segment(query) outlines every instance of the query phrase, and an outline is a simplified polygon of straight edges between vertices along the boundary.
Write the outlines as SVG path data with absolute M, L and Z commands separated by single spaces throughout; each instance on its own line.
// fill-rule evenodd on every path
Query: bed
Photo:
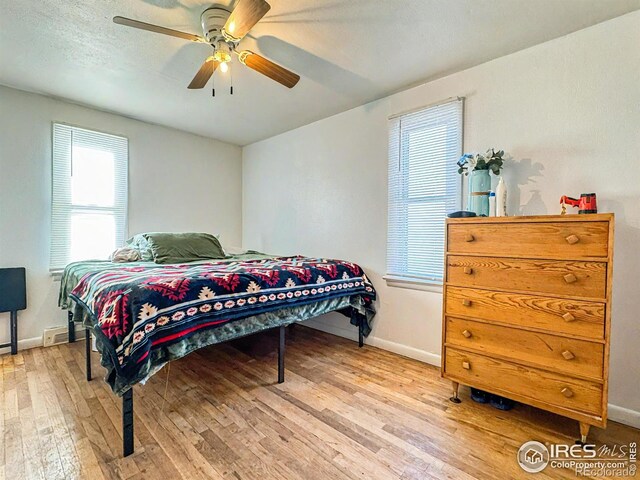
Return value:
M 66 267 L 61 280 L 59 306 L 69 312 L 69 341 L 75 341 L 75 323 L 82 323 L 86 328 L 87 379 L 91 380 L 90 343 L 92 333 L 107 373 L 105 379 L 115 393 L 123 398 L 123 456 L 133 453 L 133 385 L 144 382 L 169 362 L 182 357 L 200 348 L 270 329 L 278 328 L 280 335 L 278 354 L 278 383 L 284 382 L 284 362 L 285 326 L 334 311 L 347 315 L 358 329 L 360 347 L 370 331 L 370 321 L 375 314 L 374 303 L 376 294 L 373 286 L 360 266 L 346 261 L 298 256 L 280 257 L 251 252 L 220 259 L 161 265 L 146 261 L 119 264 L 106 261 L 75 262 Z

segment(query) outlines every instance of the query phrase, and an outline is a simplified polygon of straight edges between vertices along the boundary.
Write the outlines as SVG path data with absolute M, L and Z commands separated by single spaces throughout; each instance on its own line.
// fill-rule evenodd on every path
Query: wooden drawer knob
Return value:
M 562 388 L 561 392 L 566 398 L 570 398 L 573 397 L 574 393 L 569 387 L 566 387 Z
M 471 367 L 469 362 L 467 361 L 463 361 L 462 364 L 462 368 L 467 369 L 465 370 L 470 370 Z
M 464 270 L 463 270 L 465 274 L 470 275 L 473 273 L 473 269 L 470 267 L 464 267 Z
M 575 317 L 572 313 L 568 312 L 564 314 L 563 313 L 562 317 L 565 321 L 570 322 L 575 321 L 576 318 Z
M 570 244 L 574 244 L 579 242 L 579 240 L 580 240 L 578 236 L 574 234 L 567 236 L 565 240 Z
M 568 350 L 566 350 L 562 352 L 562 356 L 567 360 L 571 360 L 575 358 L 574 354 L 570 351 Z
M 462 302 L 463 305 L 467 307 L 471 306 L 471 300 L 465 299 L 463 299 Z
M 472 336 L 472 333 L 469 331 L 465 329 L 462 333 L 464 337 L 469 338 Z
M 568 274 L 563 277 L 566 283 L 570 284 L 575 282 L 577 281 L 577 277 L 573 274 L 571 273 L 569 274 Z
M 475 237 L 471 234 L 470 233 L 465 236 L 465 241 L 468 242 L 473 242 L 475 239 Z

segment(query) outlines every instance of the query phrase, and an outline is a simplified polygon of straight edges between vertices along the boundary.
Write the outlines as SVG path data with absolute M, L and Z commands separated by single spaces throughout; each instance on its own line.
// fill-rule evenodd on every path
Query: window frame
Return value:
M 86 213 L 91 214 L 109 214 L 114 218 L 115 228 L 116 248 L 125 242 L 128 235 L 129 193 L 129 169 L 130 151 L 129 138 L 124 135 L 53 120 L 51 124 L 51 222 L 49 242 L 49 271 L 52 276 L 59 278 L 65 266 L 53 265 L 56 234 L 53 232 L 56 228 L 56 208 L 68 209 L 64 214 L 69 222 L 74 214 Z M 69 149 L 68 158 L 62 168 L 67 167 L 66 162 L 70 162 L 68 168 L 72 171 L 72 152 L 74 145 L 73 132 L 87 132 L 105 137 L 115 137 L 116 141 L 125 142 L 126 146 L 123 152 L 116 147 L 111 150 L 112 154 L 124 153 L 124 165 L 118 166 L 118 161 L 114 166 L 114 206 L 108 206 L 77 204 L 73 204 L 70 198 L 68 202 L 59 199 L 70 193 L 71 185 L 70 177 L 64 188 L 70 189 L 62 192 L 56 192 L 57 182 L 56 167 L 61 168 L 56 162 L 56 156 L 59 155 L 58 142 L 66 142 L 67 138 L 57 138 L 56 129 L 57 125 L 64 129 L 69 129 L 70 135 L 68 142 Z M 118 196 L 118 186 L 123 187 L 124 197 Z M 68 242 L 67 258 L 70 254 L 70 242 Z M 70 233 L 70 226 L 66 226 L 67 232 Z M 73 260 L 68 259 L 67 263 Z
M 406 144 L 403 140 L 403 135 L 410 132 L 412 128 L 403 133 L 401 119 L 406 116 L 419 113 L 428 109 L 460 101 L 460 124 L 459 147 L 456 153 L 458 157 L 462 155 L 464 150 L 464 137 L 465 97 L 453 97 L 447 99 L 393 115 L 388 117 L 388 121 L 399 120 L 397 136 L 398 149 L 394 159 L 391 149 L 393 140 L 392 124 L 389 124 L 389 162 L 395 160 L 399 166 L 405 159 L 403 155 L 403 149 Z M 388 217 L 387 232 L 387 258 L 385 268 L 386 272 L 383 276 L 388 286 L 441 293 L 445 275 L 443 262 L 443 280 L 409 274 L 389 273 L 390 225 L 390 217 Z M 402 205 L 404 209 L 403 215 L 406 219 L 408 215 L 407 206 L 411 203 L 428 203 L 409 198 L 408 181 L 401 183 L 402 196 L 405 200 Z M 464 180 L 463 175 L 459 175 L 457 190 L 455 197 L 456 209 L 462 209 L 464 193 Z M 388 185 L 389 195 L 391 194 L 391 176 L 388 175 Z M 446 201 L 449 196 L 445 195 L 432 195 Z M 387 208 L 391 209 L 391 197 L 389 196 Z M 431 196 L 422 195 L 421 200 Z M 408 253 L 405 253 L 404 260 L 408 259 Z M 392 166 L 390 162 L 389 172 Z M 445 237 L 446 241 L 446 232 L 444 232 Z

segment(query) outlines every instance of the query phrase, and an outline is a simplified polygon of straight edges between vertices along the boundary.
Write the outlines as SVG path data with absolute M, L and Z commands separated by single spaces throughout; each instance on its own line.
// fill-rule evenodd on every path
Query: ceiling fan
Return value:
M 279 65 L 249 50 L 237 50 L 238 44 L 245 36 L 271 8 L 265 0 L 239 0 L 232 12 L 220 5 L 216 5 L 203 11 L 201 15 L 201 23 L 203 31 L 203 36 L 196 35 L 127 18 L 119 16 L 114 17 L 113 21 L 118 24 L 176 37 L 195 42 L 212 45 L 214 53 L 206 59 L 188 86 L 189 89 L 202 89 L 219 67 L 222 72 L 228 71 L 228 64 L 231 60 L 231 54 L 235 53 L 241 63 L 254 70 L 289 88 L 294 87 L 300 79 L 298 75 Z

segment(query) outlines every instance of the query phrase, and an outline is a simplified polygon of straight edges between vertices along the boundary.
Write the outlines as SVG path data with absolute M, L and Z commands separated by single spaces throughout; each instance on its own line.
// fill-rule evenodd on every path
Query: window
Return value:
M 106 259 L 116 248 L 124 243 L 126 234 L 127 202 L 128 140 L 123 137 L 88 130 L 63 124 L 53 123 L 52 192 L 52 232 L 50 269 L 57 270 L 64 268 L 68 262 L 91 259 Z
M 460 209 L 461 181 L 456 163 L 462 153 L 462 137 L 463 99 L 458 99 L 391 118 L 389 128 L 389 171 L 387 278 L 426 281 L 441 283 L 443 279 L 444 245 L 444 223 L 447 213 Z

